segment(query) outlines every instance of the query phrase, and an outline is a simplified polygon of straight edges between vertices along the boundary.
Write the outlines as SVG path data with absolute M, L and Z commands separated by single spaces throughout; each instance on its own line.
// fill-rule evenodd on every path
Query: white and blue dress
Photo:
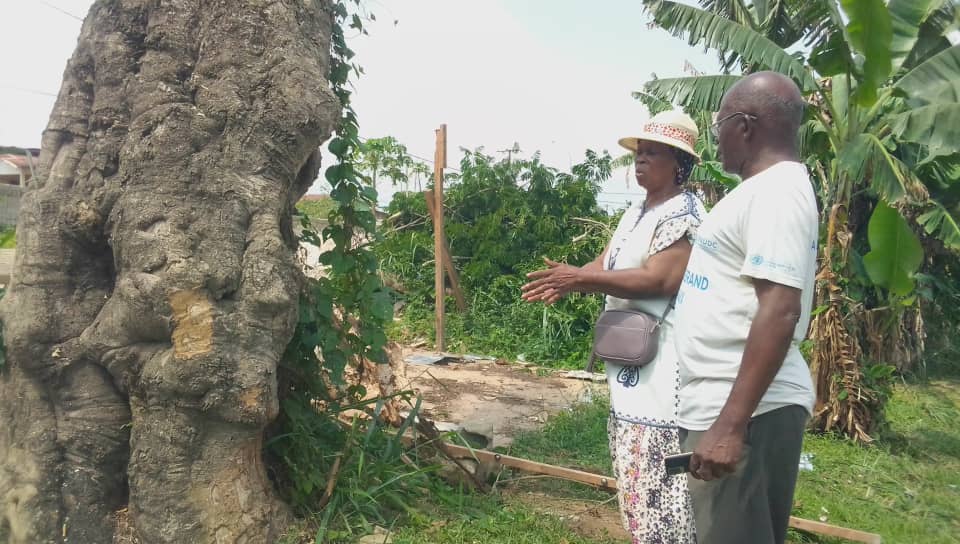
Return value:
M 672 337 L 673 331 L 671 311 L 660 329 L 659 350 L 655 360 L 642 368 L 605 363 L 611 398 L 611 413 L 609 421 L 609 438 L 614 471 L 618 484 L 618 496 L 624 525 L 636 544 L 691 544 L 696 543 L 691 503 L 685 477 L 667 475 L 663 463 L 664 456 L 680 453 L 677 423 L 679 376 L 678 363 Z M 702 202 L 693 193 L 684 192 L 651 209 L 645 210 L 642 201 L 626 210 L 610 242 L 604 265 L 604 270 L 618 270 L 642 267 L 648 258 L 684 237 L 692 241 L 698 226 L 706 213 Z M 624 299 L 606 296 L 606 309 L 637 309 L 660 317 L 671 302 L 671 297 L 643 299 Z

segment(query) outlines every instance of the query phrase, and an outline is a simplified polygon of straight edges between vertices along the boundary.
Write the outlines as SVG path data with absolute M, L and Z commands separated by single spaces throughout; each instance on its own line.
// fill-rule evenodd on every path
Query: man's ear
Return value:
M 741 132 L 743 136 L 744 141 L 751 141 L 756 133 L 755 129 L 754 122 L 745 115 L 741 115 L 743 116 L 739 116 L 739 122 L 740 126 L 738 127 Z

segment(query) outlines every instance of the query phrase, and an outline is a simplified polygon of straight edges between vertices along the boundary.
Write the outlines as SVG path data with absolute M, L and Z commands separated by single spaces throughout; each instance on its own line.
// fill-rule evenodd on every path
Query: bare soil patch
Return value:
M 570 407 L 587 396 L 598 393 L 605 385 L 563 377 L 559 374 L 534 367 L 500 361 L 471 361 L 460 358 L 453 358 L 444 363 L 432 365 L 404 364 L 397 381 L 400 389 L 411 389 L 422 395 L 422 414 L 436 421 L 460 424 L 468 432 L 489 437 L 492 441 L 491 447 L 507 446 L 518 433 L 537 429 L 552 415 Z M 405 349 L 404 358 L 412 352 Z

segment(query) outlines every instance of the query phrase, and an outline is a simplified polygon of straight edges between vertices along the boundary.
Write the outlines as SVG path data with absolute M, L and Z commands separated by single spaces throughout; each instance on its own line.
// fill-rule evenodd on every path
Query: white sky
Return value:
M 483 146 L 489 154 L 518 144 L 526 156 L 539 149 L 546 164 L 563 169 L 581 160 L 587 148 L 621 154 L 617 139 L 637 129 L 647 115 L 643 107 L 629 95 L 655 74 L 660 77 L 680 77 L 685 59 L 707 74 L 717 69 L 715 57 L 659 30 L 647 28 L 647 19 L 638 0 L 473 0 L 370 0 L 366 5 L 378 18 L 369 27 L 370 36 L 350 39 L 366 74 L 358 81 L 354 106 L 359 115 L 362 137 L 396 136 L 413 154 L 432 159 L 435 129 L 441 123 L 448 124 L 448 166 L 458 167 L 461 146 L 470 149 Z M 6 51 L 6 66 L 0 84 L 0 144 L 38 148 L 66 63 L 75 46 L 81 22 L 56 8 L 82 18 L 93 3 L 89 0 L 0 0 L 0 9 L 6 23 L 0 37 L 0 50 Z M 606 186 L 600 200 L 612 208 L 639 192 L 622 170 Z M 382 202 L 393 190 L 381 185 Z M 319 182 L 310 192 L 323 192 Z

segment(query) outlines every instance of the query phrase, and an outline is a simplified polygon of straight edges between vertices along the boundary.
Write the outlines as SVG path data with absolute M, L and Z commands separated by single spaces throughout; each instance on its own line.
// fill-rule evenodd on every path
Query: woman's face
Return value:
M 665 186 L 675 184 L 679 166 L 674 154 L 669 146 L 659 143 L 640 140 L 635 155 L 635 173 L 638 184 L 649 191 L 661 189 Z

